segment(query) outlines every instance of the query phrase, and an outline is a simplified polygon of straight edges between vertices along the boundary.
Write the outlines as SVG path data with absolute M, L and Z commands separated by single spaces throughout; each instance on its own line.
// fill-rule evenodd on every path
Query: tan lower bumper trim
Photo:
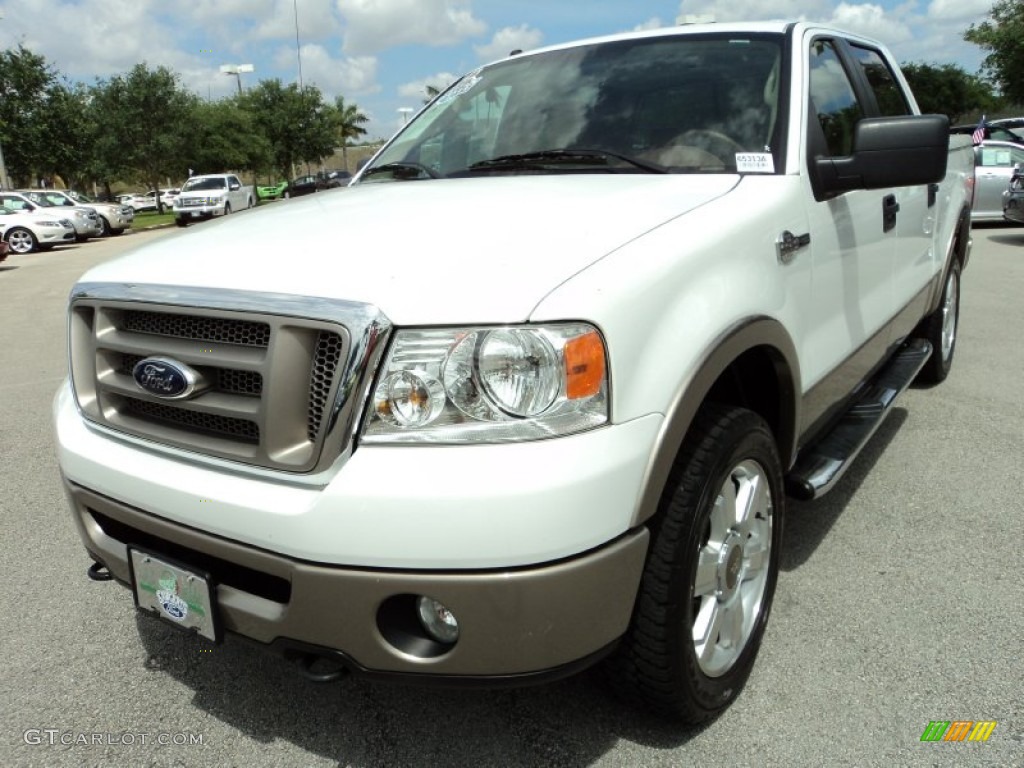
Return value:
M 506 676 L 528 674 L 572 664 L 605 648 L 624 633 L 630 620 L 648 545 L 648 530 L 639 528 L 596 550 L 555 563 L 505 570 L 444 572 L 359 569 L 299 561 L 188 528 L 122 504 L 71 483 L 65 483 L 76 524 L 87 550 L 121 582 L 128 583 L 127 545 L 141 542 L 121 540 L 137 535 L 151 548 L 163 541 L 187 562 L 188 551 L 240 569 L 230 586 L 212 569 L 223 628 L 264 644 L 292 642 L 340 652 L 363 670 L 385 673 L 472 676 Z M 379 626 L 382 605 L 400 595 L 429 595 L 448 606 L 459 621 L 460 639 L 449 651 L 426 657 L 394 647 Z M 246 591 L 246 575 L 260 574 L 291 586 L 283 602 Z M 114 531 L 116 521 L 116 537 L 107 533 L 101 524 Z

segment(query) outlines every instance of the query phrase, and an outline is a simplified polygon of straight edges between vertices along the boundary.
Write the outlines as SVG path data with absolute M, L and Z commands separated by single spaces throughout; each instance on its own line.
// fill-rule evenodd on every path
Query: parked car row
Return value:
M 133 193 L 117 196 L 117 202 L 130 207 L 136 212 L 152 211 L 157 210 L 157 198 L 164 208 L 169 209 L 173 206 L 173 202 L 180 192 L 180 188 L 162 188 L 158 190 L 150 190 L 144 193 Z
M 291 180 L 277 184 L 260 186 L 256 188 L 258 196 L 261 200 L 283 198 L 290 198 L 313 193 L 323 190 L 347 186 L 353 175 L 345 170 L 321 170 L 316 173 L 303 175 Z
M 83 242 L 92 237 L 121 234 L 133 223 L 135 214 L 131 207 L 117 204 L 95 202 L 85 195 L 65 190 L 47 189 L 27 189 L 25 190 L 0 192 L 0 238 L 12 252 L 20 254 L 49 249 L 56 245 L 71 242 Z

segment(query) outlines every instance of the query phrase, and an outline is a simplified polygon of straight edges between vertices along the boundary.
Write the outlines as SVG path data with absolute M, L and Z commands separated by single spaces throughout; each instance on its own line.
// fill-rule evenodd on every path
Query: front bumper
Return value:
M 526 568 L 467 571 L 426 571 L 350 568 L 306 562 L 257 549 L 170 522 L 64 481 L 77 528 L 89 553 L 120 582 L 128 585 L 127 545 L 137 544 L 211 573 L 223 628 L 263 644 L 315 650 L 324 655 L 334 655 L 350 668 L 366 673 L 491 680 L 499 683 L 522 677 L 553 675 L 553 671 L 596 657 L 627 630 L 650 538 L 646 529 L 633 530 L 606 545 L 573 558 Z M 427 595 L 447 605 L 459 621 L 460 639 L 452 646 L 437 645 L 417 625 L 413 604 L 417 595 Z
M 209 218 L 224 215 L 224 201 L 214 204 L 176 206 L 172 209 L 176 218 L 185 220 Z
M 44 244 L 53 244 L 70 243 L 76 241 L 76 232 L 74 229 L 58 228 L 38 228 L 36 231 L 39 243 Z

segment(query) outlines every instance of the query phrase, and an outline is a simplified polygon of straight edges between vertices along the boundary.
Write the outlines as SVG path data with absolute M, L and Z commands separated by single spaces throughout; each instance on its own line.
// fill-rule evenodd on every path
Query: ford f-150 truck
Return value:
M 174 200 L 172 208 L 177 226 L 187 226 L 190 222 L 228 215 L 232 212 L 253 207 L 255 199 L 255 193 L 252 186 L 244 186 L 234 174 L 211 174 L 191 177 L 187 180 Z
M 711 718 L 735 698 L 752 670 L 775 590 L 787 496 L 810 499 L 829 492 L 910 382 L 941 382 L 954 362 L 961 276 L 970 252 L 971 149 L 949 135 L 945 117 L 921 115 L 891 54 L 876 42 L 806 22 L 688 26 L 553 46 L 480 67 L 443 92 L 381 150 L 344 195 L 308 198 L 189 236 L 188 249 L 171 237 L 93 269 L 74 287 L 69 304 L 70 378 L 54 402 L 59 458 L 74 520 L 91 559 L 90 576 L 126 584 L 139 608 L 215 642 L 232 632 L 287 653 L 312 678 L 329 679 L 350 671 L 383 678 L 509 684 L 552 679 L 602 660 L 622 695 L 687 722 Z M 325 223 L 345 230 L 344 249 L 320 237 Z

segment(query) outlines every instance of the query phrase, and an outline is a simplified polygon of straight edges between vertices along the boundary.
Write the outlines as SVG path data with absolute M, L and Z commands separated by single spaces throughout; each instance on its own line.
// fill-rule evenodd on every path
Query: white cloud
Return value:
M 992 6 L 992 0 L 934 0 L 928 5 L 927 14 L 928 18 L 933 20 L 982 21 L 987 17 Z
M 323 40 L 339 33 L 342 27 L 328 2 L 312 2 L 296 3 L 291 0 L 273 0 L 272 8 L 267 7 L 267 0 L 258 0 L 265 8 L 262 13 L 253 13 L 258 10 L 246 7 L 244 11 L 236 11 L 231 15 L 235 18 L 264 19 L 250 36 L 254 39 L 260 40 L 265 39 L 271 40 L 284 39 L 295 40 L 297 24 L 300 44 L 310 40 Z M 236 3 L 246 0 L 231 0 Z
M 661 19 L 657 17 L 654 17 L 636 26 L 631 30 L 637 32 L 658 29 L 664 26 L 664 25 Z
M 684 0 L 680 3 L 677 23 L 681 23 L 686 17 L 711 15 L 718 22 L 785 19 L 789 20 L 820 19 L 827 18 L 830 5 L 823 0 L 750 0 L 741 4 L 728 0 Z
M 306 85 L 315 85 L 329 102 L 338 94 L 348 97 L 375 93 L 381 90 L 377 80 L 378 60 L 373 56 L 345 57 L 336 58 L 323 46 L 311 43 L 301 46 L 303 82 Z M 294 48 L 284 46 L 278 49 L 274 57 L 274 64 L 281 69 L 289 69 L 296 73 L 295 77 L 284 82 L 288 83 L 297 81 L 298 62 Z
M 524 24 L 517 27 L 507 27 L 497 31 L 490 42 L 484 45 L 474 46 L 475 51 L 482 61 L 491 61 L 507 57 L 514 50 L 525 51 L 539 47 L 543 40 L 543 33 L 536 29 L 531 28 Z
M 485 34 L 487 25 L 474 16 L 468 0 L 390 0 L 386 3 L 375 0 L 337 0 L 338 11 L 345 19 L 345 51 L 353 55 L 373 53 L 404 44 L 421 44 L 433 46 L 455 45 L 468 38 Z
M 420 102 L 427 97 L 427 93 L 426 89 L 428 85 L 442 90 L 459 78 L 459 75 L 448 72 L 441 72 L 434 75 L 415 81 L 409 82 L 402 84 L 398 87 L 398 92 L 399 96 L 409 99 L 416 99 Z
M 891 45 L 912 39 L 913 34 L 907 24 L 893 14 L 888 14 L 881 6 L 873 4 L 853 4 L 840 3 L 835 9 L 829 23 L 839 28 L 879 40 L 887 45 Z

